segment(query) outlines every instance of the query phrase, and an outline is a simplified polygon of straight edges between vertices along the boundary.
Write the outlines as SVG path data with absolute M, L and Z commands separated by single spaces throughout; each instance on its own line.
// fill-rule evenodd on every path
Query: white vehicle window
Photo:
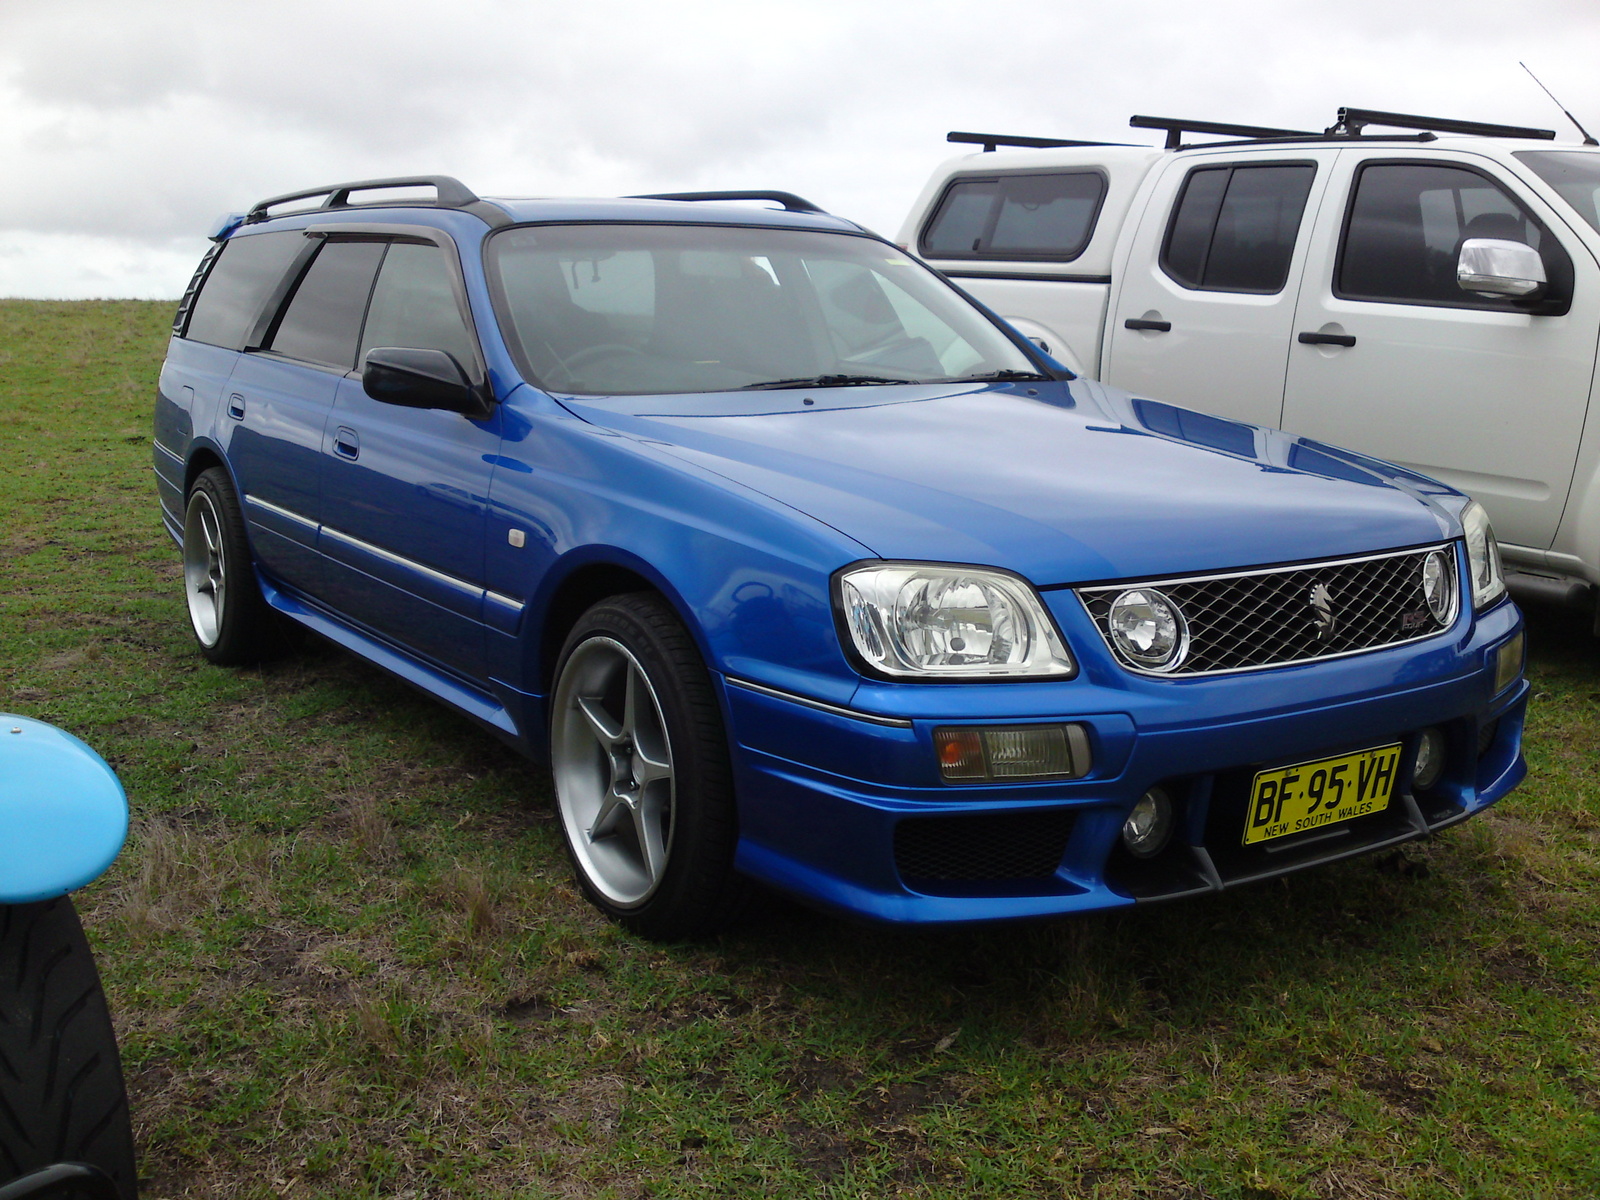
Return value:
M 1315 168 L 1311 163 L 1203 167 L 1190 172 L 1173 212 L 1160 261 L 1168 276 L 1189 289 L 1273 294 L 1284 288 Z
M 1066 262 L 1080 255 L 1088 243 L 1106 190 L 1105 177 L 1097 171 L 1022 173 L 983 178 L 960 177 L 950 184 L 922 235 L 921 253 L 932 258 L 988 258 L 1008 260 L 1043 259 Z
M 1570 295 L 1572 273 L 1571 260 L 1535 219 L 1497 183 L 1474 170 L 1435 163 L 1371 162 L 1360 167 L 1346 218 L 1333 290 L 1342 298 L 1440 306 L 1517 310 L 1528 307 L 1522 302 L 1465 291 L 1456 283 L 1456 265 L 1462 243 L 1469 238 L 1491 238 L 1521 242 L 1541 252 L 1550 284 L 1547 295 L 1554 300 Z

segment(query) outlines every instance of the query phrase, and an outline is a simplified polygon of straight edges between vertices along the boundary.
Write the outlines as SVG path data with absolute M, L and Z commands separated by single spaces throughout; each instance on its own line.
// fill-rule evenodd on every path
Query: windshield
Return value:
M 1580 151 L 1516 151 L 1514 156 L 1525 163 L 1547 183 L 1592 227 L 1600 232 L 1600 153 Z
M 888 244 L 866 237 L 763 227 L 589 224 L 513 228 L 493 236 L 488 256 L 490 277 L 506 338 L 528 378 L 550 391 L 592 395 L 643 395 L 719 391 L 778 386 L 836 386 L 1036 375 L 1037 368 L 994 324 L 929 270 Z

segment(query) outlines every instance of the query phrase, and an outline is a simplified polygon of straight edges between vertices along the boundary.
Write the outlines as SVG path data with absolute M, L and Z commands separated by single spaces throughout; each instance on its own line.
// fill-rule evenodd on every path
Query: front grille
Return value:
M 1338 657 L 1426 638 L 1450 626 L 1457 612 L 1455 555 L 1447 544 L 1375 556 L 1205 576 L 1130 582 L 1078 589 L 1079 595 L 1112 651 L 1127 668 L 1146 674 L 1186 676 L 1239 671 Z M 1109 613 L 1116 597 L 1133 587 L 1157 589 L 1179 608 L 1188 624 L 1189 650 L 1175 668 L 1157 671 L 1138 664 L 1120 652 L 1109 628 Z M 1437 549 L 1447 553 L 1452 598 L 1442 620 L 1433 616 L 1423 592 L 1422 562 Z
M 894 844 L 896 865 L 902 877 L 908 881 L 981 882 L 1045 878 L 1053 875 L 1061 862 L 1073 825 L 1073 813 L 1060 809 L 1035 812 L 908 818 L 896 825 Z

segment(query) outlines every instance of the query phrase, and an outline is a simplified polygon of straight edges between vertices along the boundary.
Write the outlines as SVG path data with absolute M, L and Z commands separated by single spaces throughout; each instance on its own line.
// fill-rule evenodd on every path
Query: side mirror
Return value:
M 453 355 L 440 350 L 415 348 L 381 347 L 369 350 L 363 363 L 362 382 L 365 393 L 376 401 L 412 408 L 447 410 L 478 418 L 487 414 L 488 406 Z
M 1457 281 L 1462 289 L 1483 294 L 1526 299 L 1535 298 L 1545 287 L 1548 282 L 1542 259 L 1536 250 L 1521 242 L 1489 238 L 1469 238 L 1462 244 L 1457 267 Z
M 0 904 L 28 903 L 60 896 L 93 880 L 106 870 L 121 849 L 128 829 L 128 806 L 120 781 L 100 756 L 76 737 L 41 721 L 0 712 Z

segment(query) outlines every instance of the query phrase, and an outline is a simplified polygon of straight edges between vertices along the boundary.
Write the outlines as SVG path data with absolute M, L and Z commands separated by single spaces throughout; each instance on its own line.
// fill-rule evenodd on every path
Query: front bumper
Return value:
M 1520 743 L 1528 689 L 1521 677 L 1495 692 L 1494 652 L 1522 628 L 1518 610 L 1505 602 L 1449 636 L 1354 658 L 1230 677 L 1146 681 L 1092 660 L 1077 680 L 1032 684 L 862 686 L 855 706 L 901 723 L 871 722 L 733 680 L 723 680 L 740 807 L 739 869 L 811 903 L 873 919 L 905 923 L 953 923 L 1065 914 L 1201 894 L 1397 844 L 1459 822 L 1504 797 L 1526 774 Z M 1241 844 L 1250 783 L 1257 770 L 1395 742 L 1403 742 L 1401 778 L 1387 810 L 1256 846 Z M 932 740 L 936 726 L 1028 723 L 1074 721 L 1087 728 L 1095 764 L 1083 779 L 1021 784 L 950 785 L 939 780 Z M 1177 803 L 1178 827 L 1168 847 L 1151 860 L 1136 860 L 1120 847 L 1121 825 L 1137 799 L 1159 784 Z M 1450 752 L 1442 779 L 1425 793 L 1413 788 L 1408 771 L 1417 736 L 1429 726 L 1446 732 Z

